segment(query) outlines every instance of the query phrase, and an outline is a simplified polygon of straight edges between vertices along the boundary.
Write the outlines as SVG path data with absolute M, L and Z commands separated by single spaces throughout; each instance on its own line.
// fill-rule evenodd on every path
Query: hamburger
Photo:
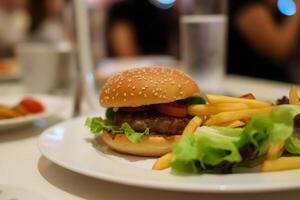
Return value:
M 111 148 L 116 151 L 123 153 L 141 156 L 160 156 L 171 151 L 172 144 L 179 140 L 181 134 L 191 118 L 187 112 L 187 104 L 204 103 L 200 95 L 200 90 L 191 77 L 179 70 L 165 67 L 146 67 L 127 70 L 112 76 L 104 85 L 99 96 L 99 101 L 101 106 L 107 108 L 106 113 L 106 118 L 96 117 L 87 119 L 86 124 L 92 132 L 97 134 L 96 139 L 101 139 Z

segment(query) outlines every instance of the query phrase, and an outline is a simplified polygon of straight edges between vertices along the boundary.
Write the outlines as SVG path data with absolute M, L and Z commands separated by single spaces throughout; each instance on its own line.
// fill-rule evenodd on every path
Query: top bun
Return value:
M 144 105 L 156 104 L 173 102 L 177 100 L 185 99 L 189 97 L 195 97 L 200 96 L 200 91 L 197 85 L 190 76 L 179 70 L 165 67 L 144 67 L 142 68 L 137 68 L 124 71 L 113 75 L 104 85 L 100 94 L 99 100 L 101 105 L 104 107 L 136 107 Z

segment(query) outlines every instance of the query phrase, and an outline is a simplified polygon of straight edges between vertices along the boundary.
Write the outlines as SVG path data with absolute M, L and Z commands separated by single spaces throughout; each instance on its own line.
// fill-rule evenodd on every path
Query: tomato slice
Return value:
M 156 111 L 170 116 L 179 117 L 183 117 L 187 116 L 188 112 L 187 111 L 187 106 L 179 103 L 171 102 L 173 103 L 160 104 L 156 104 L 155 107 Z
M 19 104 L 20 105 L 24 107 L 28 112 L 33 113 L 39 113 L 44 111 L 45 110 L 43 105 L 38 101 L 30 97 L 28 97 L 23 99 L 22 99 Z

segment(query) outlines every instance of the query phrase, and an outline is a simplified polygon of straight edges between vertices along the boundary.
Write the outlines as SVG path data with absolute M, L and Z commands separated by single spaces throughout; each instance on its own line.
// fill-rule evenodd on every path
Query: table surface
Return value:
M 31 126 L 26 126 L 18 129 L 3 131 L 0 130 L 0 199 L 61 199 L 65 200 L 72 199 L 106 199 L 117 200 L 122 199 L 141 200 L 152 200 L 171 199 L 175 200 L 184 199 L 215 199 L 213 200 L 224 199 L 232 200 L 237 199 L 249 200 L 258 199 L 270 199 L 274 200 L 283 198 L 288 199 L 299 199 L 300 194 L 300 190 L 294 190 L 281 192 L 259 193 L 221 194 L 195 193 L 175 192 L 134 187 L 112 183 L 84 176 L 65 169 L 53 163 L 42 156 L 37 147 L 37 139 L 44 129 L 64 119 L 66 115 L 61 115 L 47 120 L 47 126 L 43 128 L 39 128 Z M 233 76 L 225 78 L 223 87 L 224 93 L 239 95 L 253 90 L 258 98 L 264 98 L 268 97 L 274 99 L 288 92 L 289 85 L 285 84 Z M 1 95 L 25 94 L 24 89 L 20 83 L 0 83 L 0 91 Z

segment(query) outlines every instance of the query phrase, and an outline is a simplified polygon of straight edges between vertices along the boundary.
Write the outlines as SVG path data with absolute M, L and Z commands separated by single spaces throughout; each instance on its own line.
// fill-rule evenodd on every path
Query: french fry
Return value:
M 19 113 L 20 115 L 24 116 L 30 114 L 22 105 L 17 105 L 13 107 L 12 110 Z
M 11 118 L 17 117 L 22 115 L 19 114 L 21 113 L 19 113 L 8 107 L 1 106 L 0 109 L 0 115 L 2 119 Z
M 248 105 L 247 105 L 243 103 L 220 103 L 216 104 L 212 104 L 209 106 L 212 106 L 218 108 L 226 108 L 236 110 L 242 109 L 249 108 Z M 208 105 L 210 104 L 206 104 Z
M 256 98 L 252 93 L 249 93 L 245 94 L 239 97 L 239 98 L 250 99 L 256 99 Z
M 168 153 L 158 159 L 154 164 L 152 167 L 153 170 L 162 170 L 170 167 L 172 159 L 172 153 Z M 200 117 L 196 116 L 195 117 L 191 119 L 185 128 L 182 134 L 182 136 L 184 136 L 189 135 L 194 133 L 197 128 L 201 125 L 203 121 Z
M 192 118 L 187 125 L 184 130 L 182 134 L 182 136 L 193 134 L 197 128 L 201 125 L 203 120 L 200 117 L 196 116 Z
M 172 160 L 173 156 L 171 152 L 169 153 L 168 153 L 158 159 L 157 160 L 152 167 L 153 170 L 162 170 L 170 167 Z
M 272 145 L 270 146 L 267 153 L 267 160 L 273 160 L 279 158 L 282 154 L 284 150 L 284 143 L 280 143 L 282 144 Z
M 294 84 L 293 86 L 291 86 L 289 93 L 289 104 L 295 105 L 299 105 L 299 97 L 297 88 Z
M 223 124 L 227 122 L 238 120 L 248 119 L 256 115 L 267 114 L 268 114 L 276 107 L 270 106 L 269 107 L 261 108 L 256 108 L 241 110 L 236 111 L 222 112 L 215 115 L 212 115 L 204 124 L 208 126 L 215 125 Z
M 261 101 L 253 99 L 240 98 L 236 97 L 221 96 L 215 95 L 206 95 L 206 98 L 210 104 L 227 103 L 243 103 L 247 105 L 251 108 L 255 108 L 266 107 L 273 105 L 269 102 Z
M 232 121 L 224 123 L 225 124 L 220 124 L 220 126 L 222 126 L 232 128 L 241 127 L 245 125 L 245 122 L 244 122 L 240 120 L 234 120 L 236 121 Z
M 300 157 L 280 157 L 280 158 L 273 160 L 265 160 L 262 165 L 261 167 L 261 171 L 263 172 L 278 171 L 293 169 L 295 169 L 300 168 Z
M 204 115 L 211 115 L 216 114 L 222 112 L 228 111 L 241 110 L 249 108 L 246 104 L 242 103 L 219 103 L 221 104 L 217 104 L 209 105 L 211 104 L 201 105 L 193 105 L 188 107 L 188 114 L 191 115 L 203 116 Z

